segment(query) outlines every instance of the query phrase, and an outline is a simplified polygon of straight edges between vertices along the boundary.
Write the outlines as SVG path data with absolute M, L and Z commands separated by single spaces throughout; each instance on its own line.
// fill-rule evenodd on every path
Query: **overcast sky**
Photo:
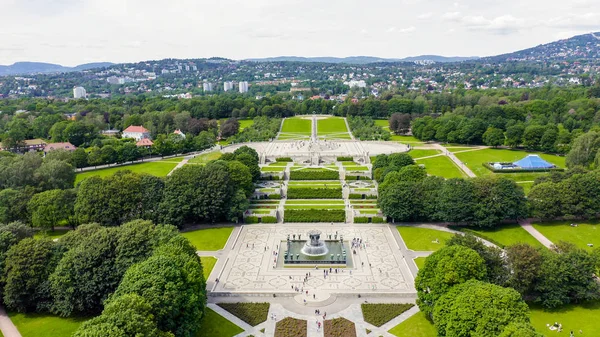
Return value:
M 349 56 L 364 55 L 395 58 L 425 54 L 452 56 L 488 56 L 522 49 L 583 33 L 600 31 L 600 8 L 597 0 L 462 0 L 458 1 L 432 0 L 178 0 L 0 0 L 0 63 L 5 65 L 20 61 L 35 61 L 74 65 L 91 62 L 110 61 L 116 63 L 168 58 L 200 58 L 218 56 L 236 59 L 289 55 L 304 56 Z

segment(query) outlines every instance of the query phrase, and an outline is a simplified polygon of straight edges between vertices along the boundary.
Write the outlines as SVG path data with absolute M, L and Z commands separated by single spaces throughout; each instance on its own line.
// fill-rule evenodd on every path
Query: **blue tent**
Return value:
M 520 160 L 513 163 L 515 165 L 525 170 L 530 169 L 547 169 L 555 167 L 556 166 L 552 164 L 547 162 L 541 158 L 537 155 L 527 155 L 526 157 Z

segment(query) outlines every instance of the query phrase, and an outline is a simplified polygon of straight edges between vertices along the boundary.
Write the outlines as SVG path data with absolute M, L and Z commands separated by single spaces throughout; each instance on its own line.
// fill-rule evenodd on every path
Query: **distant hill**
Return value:
M 247 59 L 247 61 L 266 62 L 282 62 L 286 61 L 297 62 L 311 62 L 334 63 L 363 64 L 389 62 L 409 62 L 422 61 L 445 62 L 459 62 L 469 60 L 475 60 L 479 57 L 449 57 L 434 55 L 423 55 L 404 58 L 383 58 L 368 56 L 356 56 L 340 58 L 336 57 L 309 57 L 287 56 L 264 58 L 259 58 Z
M 515 61 L 567 61 L 600 59 L 600 32 L 575 36 L 571 38 L 561 40 L 514 52 L 500 55 L 482 58 L 482 61 L 498 62 Z
M 102 63 L 91 63 L 79 65 L 75 67 L 66 67 L 56 64 L 36 62 L 17 62 L 12 65 L 6 66 L 0 65 L 0 76 L 13 75 L 23 75 L 45 73 L 54 73 L 65 72 L 80 71 L 97 68 L 107 67 L 113 65 L 113 63 L 104 62 Z

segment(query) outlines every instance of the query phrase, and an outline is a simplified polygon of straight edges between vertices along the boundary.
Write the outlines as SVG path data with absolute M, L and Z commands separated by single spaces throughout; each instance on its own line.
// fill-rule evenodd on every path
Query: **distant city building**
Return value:
M 209 92 L 213 90 L 213 88 L 212 83 L 208 82 L 204 82 L 203 85 L 203 89 L 205 92 Z
M 247 93 L 248 91 L 248 82 L 246 81 L 243 81 L 239 82 L 239 92 L 242 93 Z
M 366 84 L 364 80 L 353 80 L 343 83 L 345 84 L 352 88 L 353 87 L 365 88 L 366 86 Z
M 224 91 L 226 92 L 233 89 L 233 82 L 229 81 L 225 82 L 224 83 Z
M 120 132 L 119 130 L 113 129 L 109 129 L 101 131 L 101 134 L 106 136 L 113 137 L 117 136 Z
M 150 139 L 150 134 L 149 130 L 148 130 L 142 126 L 130 126 L 124 130 L 122 134 L 123 139 L 124 138 L 132 138 L 138 141 L 144 139 Z
M 74 87 L 73 92 L 74 98 L 77 99 L 82 98 L 86 98 L 86 91 L 83 87 L 79 86 L 78 87 Z

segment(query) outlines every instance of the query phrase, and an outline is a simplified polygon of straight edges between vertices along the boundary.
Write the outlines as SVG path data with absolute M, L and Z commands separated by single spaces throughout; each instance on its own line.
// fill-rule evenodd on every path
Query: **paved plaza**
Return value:
M 276 294 L 290 296 L 298 294 L 300 290 L 319 295 L 317 300 L 326 301 L 330 295 L 351 294 L 358 294 L 411 296 L 415 295 L 414 278 L 390 226 L 386 224 L 378 225 L 371 224 L 335 225 L 322 224 L 297 224 L 275 225 L 259 224 L 241 227 L 233 241 L 232 247 L 223 252 L 221 270 L 213 271 L 218 273 L 219 282 L 215 283 L 211 291 L 214 296 L 233 295 L 265 295 Z M 323 233 L 323 238 L 330 234 L 338 233 L 347 242 L 355 238 L 363 239 L 364 248 L 355 248 L 356 254 L 351 251 L 352 267 L 338 268 L 337 274 L 334 267 L 325 268 L 308 265 L 301 267 L 283 267 L 277 260 L 284 257 L 273 252 L 280 252 L 280 245 L 285 243 L 288 235 L 299 234 L 305 236 L 310 229 L 320 229 Z

